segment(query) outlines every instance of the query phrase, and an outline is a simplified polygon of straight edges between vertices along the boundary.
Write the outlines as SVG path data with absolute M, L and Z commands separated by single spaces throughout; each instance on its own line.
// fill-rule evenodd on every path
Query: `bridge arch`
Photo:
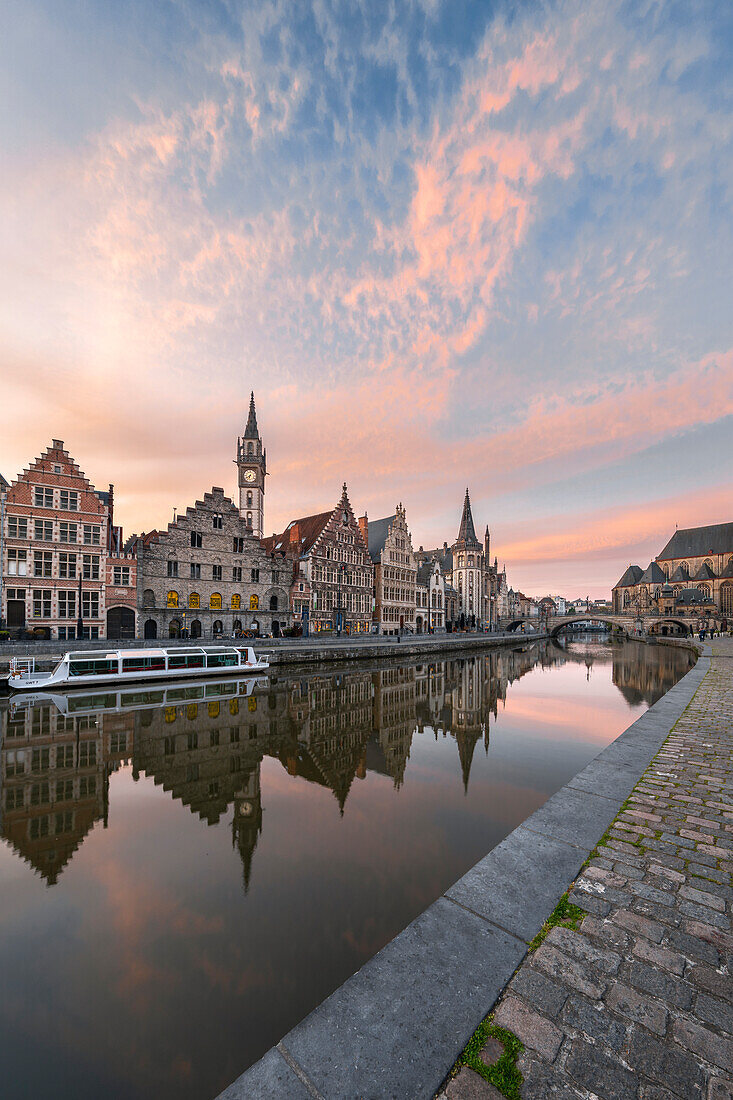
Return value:
M 567 627 L 575 623 L 598 622 L 606 624 L 612 629 L 618 629 L 627 634 L 627 624 L 618 618 L 611 616 L 595 613 L 591 615 L 587 613 L 564 616 L 559 619 L 551 622 L 549 633 L 550 637 L 556 637 Z
M 666 616 L 655 620 L 649 627 L 648 632 L 650 635 L 673 636 L 688 636 L 693 630 L 692 625 L 672 616 Z M 674 627 L 678 628 L 676 631 L 669 628 Z

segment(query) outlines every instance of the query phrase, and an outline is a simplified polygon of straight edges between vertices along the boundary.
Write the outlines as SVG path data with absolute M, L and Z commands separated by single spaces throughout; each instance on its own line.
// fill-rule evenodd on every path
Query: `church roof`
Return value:
M 670 578 L 671 582 L 680 583 L 686 583 L 690 579 L 688 574 L 684 571 L 681 566 L 678 566 Z
M 462 549 L 480 549 L 481 545 L 478 540 L 476 534 L 472 514 L 468 487 L 466 490 L 462 516 L 457 539 L 454 545 Z
M 655 584 L 658 583 L 664 584 L 666 580 L 664 573 L 656 561 L 652 561 L 642 575 L 639 582 Z
M 709 596 L 696 588 L 690 588 L 684 590 L 678 594 L 676 601 L 677 605 L 695 605 L 708 603 L 712 602 Z
M 716 553 L 722 554 L 733 552 L 733 522 L 677 530 L 657 558 L 657 560 L 676 559 L 703 556 Z
M 246 439 L 259 439 L 254 396 L 253 390 L 251 394 L 248 418 L 243 438 Z
M 630 587 L 637 584 L 644 573 L 638 565 L 630 565 L 615 586 L 615 588 Z
M 729 561 L 727 565 L 720 574 L 720 579 L 728 579 L 733 578 L 733 556 Z
M 381 552 L 384 548 L 389 532 L 390 527 L 396 518 L 396 514 L 375 521 L 369 520 L 368 527 L 368 548 L 371 559 L 375 563 L 380 561 Z
M 710 580 L 715 579 L 715 574 L 707 563 L 703 563 L 694 578 L 694 580 Z

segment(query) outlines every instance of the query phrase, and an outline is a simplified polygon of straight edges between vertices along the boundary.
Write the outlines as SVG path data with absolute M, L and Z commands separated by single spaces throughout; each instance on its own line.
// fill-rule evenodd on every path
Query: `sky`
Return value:
M 487 523 L 510 584 L 535 594 L 605 595 L 631 561 L 646 566 L 676 528 L 733 520 L 733 6 L 726 0 L 555 0 L 551 3 L 489 0 L 195 2 L 5 0 L 0 52 L 0 226 L 3 262 L 0 266 L 0 471 L 10 480 L 57 437 L 99 488 L 115 483 L 116 517 L 128 534 L 162 526 L 215 484 L 235 494 L 235 451 L 253 388 L 269 464 L 264 525 L 270 534 L 295 517 L 335 507 L 345 480 L 355 512 L 380 519 L 403 501 L 416 547 L 455 539 L 466 485 L 480 535 Z

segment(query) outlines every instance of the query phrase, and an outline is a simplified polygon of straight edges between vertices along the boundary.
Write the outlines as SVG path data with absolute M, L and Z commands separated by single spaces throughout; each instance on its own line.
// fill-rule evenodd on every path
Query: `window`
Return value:
M 7 533 L 9 538 L 15 538 L 24 539 L 28 537 L 27 522 L 26 517 L 8 516 L 8 529 Z
M 83 554 L 83 579 L 88 580 L 99 580 L 100 575 L 99 570 L 99 565 L 100 559 L 97 555 Z
M 34 520 L 34 537 L 35 541 L 53 541 L 53 525 L 52 521 L 46 520 Z
M 250 595 L 250 610 L 255 611 L 259 609 L 259 600 L 257 595 Z
M 210 609 L 215 610 L 220 610 L 222 607 L 222 598 L 221 594 L 217 593 L 212 593 L 210 597 Z
M 189 599 L 188 604 L 191 609 L 200 609 L 200 594 L 194 592 L 189 595 Z
M 77 543 L 78 526 L 76 523 L 65 521 L 61 521 L 59 525 L 59 541 L 65 543 Z
M 61 510 L 70 511 L 79 511 L 79 496 L 77 492 L 63 489 L 60 492 L 60 501 L 59 506 Z
M 252 512 L 248 510 L 246 518 L 247 526 L 251 528 L 252 526 Z
M 253 496 L 251 491 L 247 491 L 247 507 L 251 509 L 253 501 Z
M 100 529 L 99 525 L 85 524 L 83 526 L 83 542 L 87 545 L 100 545 Z
M 129 567 L 115 566 L 113 568 L 113 584 L 119 586 L 129 586 L 130 582 L 130 571 Z
M 99 594 L 95 592 L 82 592 L 82 618 L 99 618 Z
M 235 582 L 241 582 L 242 578 L 242 567 L 233 567 L 232 572 L 232 580 Z
M 190 536 L 190 541 L 191 547 L 196 548 L 202 548 L 202 534 L 192 529 Z
M 259 583 L 260 575 L 259 568 L 256 567 L 251 569 L 251 582 L 255 583 Z
M 51 591 L 47 589 L 33 590 L 33 618 L 51 618 Z
M 191 563 L 190 568 L 190 578 L 196 580 L 201 578 L 201 565 L 198 563 Z
M 214 529 L 222 530 L 223 526 L 223 515 L 219 513 L 215 513 L 212 517 L 212 525 Z
M 63 579 L 74 579 L 77 575 L 77 558 L 75 554 L 70 554 L 62 551 L 59 555 L 59 577 Z
M 170 591 L 167 593 L 166 604 L 168 608 L 178 608 L 179 604 L 179 597 L 177 591 Z
M 245 539 L 242 537 L 234 537 L 233 540 L 233 553 L 244 553 L 245 547 Z
M 222 581 L 222 565 L 212 565 L 212 579 L 216 581 Z
M 87 741 L 83 742 L 79 745 L 79 756 L 78 763 L 80 767 L 87 767 L 95 765 L 97 761 L 97 747 L 96 742 Z
M 36 486 L 34 489 L 34 506 L 45 508 L 53 508 L 53 488 Z
M 56 768 L 72 768 L 74 765 L 74 746 L 70 744 L 56 746 L 56 760 L 55 764 Z
M 72 619 L 76 618 L 76 592 L 73 590 L 60 590 L 58 594 L 58 617 L 62 619 Z
M 177 578 L 178 576 L 178 560 L 169 560 L 167 563 L 167 576 Z
M 269 605 L 270 611 L 278 611 L 278 599 L 276 595 L 274 595 L 270 598 Z
M 231 610 L 241 610 L 241 597 L 238 593 L 231 596 Z
M 280 572 L 277 570 L 273 570 L 272 575 L 272 584 L 280 584 Z
M 54 474 L 62 474 L 63 471 L 61 466 L 56 464 L 53 466 L 53 470 Z
M 27 576 L 27 569 L 26 550 L 8 549 L 8 574 L 12 576 Z

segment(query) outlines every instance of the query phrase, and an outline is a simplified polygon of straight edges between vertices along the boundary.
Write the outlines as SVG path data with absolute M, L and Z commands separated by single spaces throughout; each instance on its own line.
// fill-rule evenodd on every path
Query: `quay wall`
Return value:
M 683 645 L 699 654 L 695 666 L 579 773 L 549 799 L 222 1093 L 218 1100 L 250 1100 L 279 1097 L 330 1100 L 347 1096 L 400 1097 L 433 1097 L 440 1088 L 459 1053 L 495 1003 L 528 952 L 528 946 L 580 870 L 688 706 L 711 666 L 710 647 L 686 639 L 654 639 L 653 644 Z

